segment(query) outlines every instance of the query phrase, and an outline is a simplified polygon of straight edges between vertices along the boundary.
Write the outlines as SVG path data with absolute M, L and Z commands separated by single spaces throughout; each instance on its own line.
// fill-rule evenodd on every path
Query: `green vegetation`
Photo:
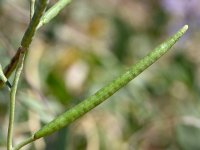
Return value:
M 93 1 L 78 2 L 67 0 L 61 0 L 55 3 L 44 0 L 30 0 L 30 4 L 20 5 L 16 11 L 14 5 L 8 2 L 1 2 L 4 14 L 7 14 L 6 5 L 12 8 L 16 13 L 11 15 L 11 19 L 3 15 L 2 19 L 6 18 L 6 26 L 0 21 L 3 28 L 0 43 L 0 55 L 2 67 L 0 65 L 0 85 L 1 89 L 0 100 L 0 124 L 4 125 L 0 129 L 0 149 L 5 147 L 9 150 L 18 150 L 27 145 L 28 149 L 72 149 L 124 149 L 186 149 L 199 149 L 198 139 L 199 133 L 198 107 L 199 91 L 197 71 L 194 56 L 181 49 L 189 49 L 187 42 L 189 33 L 175 46 L 176 50 L 161 60 L 148 71 L 147 69 L 171 48 L 187 31 L 188 25 L 183 26 L 179 31 L 165 41 L 164 39 L 175 30 L 170 28 L 170 14 L 165 6 L 171 4 L 163 2 L 145 3 L 130 1 L 113 6 L 112 2 L 106 2 L 103 8 L 104 0 L 100 3 Z M 23 6 L 30 14 L 25 20 L 28 24 L 28 17 L 30 21 L 25 31 L 25 24 L 16 16 L 20 16 L 17 10 L 22 10 Z M 18 19 L 19 23 L 15 28 L 20 28 L 17 33 L 12 26 L 13 18 Z M 146 50 L 149 50 L 162 40 L 164 42 L 147 54 Z M 33 142 L 40 138 L 46 139 L 38 145 Z M 8 128 L 8 134 L 4 134 L 4 126 Z M 140 15 L 133 16 L 132 9 Z M 136 77 L 134 84 L 127 84 Z M 110 100 L 96 108 L 100 104 L 109 98 Z M 133 66 L 127 70 L 126 66 Z M 21 74 L 23 80 L 19 82 Z M 134 20 L 128 20 L 129 16 Z M 5 89 L 4 83 L 9 90 Z M 18 44 L 21 38 L 21 45 Z M 12 58 L 8 57 L 9 52 Z

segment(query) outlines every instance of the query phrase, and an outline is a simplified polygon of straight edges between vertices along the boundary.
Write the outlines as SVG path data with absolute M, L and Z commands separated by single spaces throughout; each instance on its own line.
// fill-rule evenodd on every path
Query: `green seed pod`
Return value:
M 128 83 L 142 72 L 156 61 L 170 49 L 186 31 L 189 27 L 186 25 L 182 28 L 175 34 L 163 43 L 157 47 L 145 57 L 138 62 L 137 64 L 132 67 L 126 72 L 117 78 L 109 84 L 98 91 L 96 93 L 74 107 L 62 114 L 52 121 L 43 127 L 33 135 L 35 140 L 42 137 L 46 136 L 62 128 L 72 122 L 86 113 L 104 101 L 111 96 L 117 91 Z

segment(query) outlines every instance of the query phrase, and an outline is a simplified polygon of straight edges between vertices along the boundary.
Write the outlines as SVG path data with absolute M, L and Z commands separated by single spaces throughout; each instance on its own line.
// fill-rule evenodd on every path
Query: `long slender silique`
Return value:
M 157 47 L 151 52 L 132 67 L 126 72 L 104 87 L 98 91 L 93 95 L 89 97 L 82 102 L 77 105 L 59 116 L 55 119 L 43 127 L 33 135 L 34 140 L 48 135 L 56 131 L 72 122 L 92 109 L 104 101 L 111 96 L 121 88 L 123 87 L 142 72 L 156 61 L 170 49 L 179 39 L 183 34 L 187 31 L 188 27 L 186 24 L 185 26 L 181 28 L 178 32 Z

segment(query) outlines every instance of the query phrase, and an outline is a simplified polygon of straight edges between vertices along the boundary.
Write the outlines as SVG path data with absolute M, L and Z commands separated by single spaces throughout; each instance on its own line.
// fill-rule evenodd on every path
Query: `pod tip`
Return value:
M 184 25 L 182 29 L 183 29 L 184 32 L 187 31 L 187 30 L 189 26 L 188 25 Z

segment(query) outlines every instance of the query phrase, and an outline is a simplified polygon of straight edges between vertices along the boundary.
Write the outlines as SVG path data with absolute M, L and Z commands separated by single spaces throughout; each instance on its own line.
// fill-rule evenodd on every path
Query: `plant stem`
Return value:
M 33 17 L 35 9 L 35 0 L 30 0 L 30 21 L 32 17 Z
M 11 85 L 10 83 L 4 74 L 4 72 L 3 72 L 1 64 L 0 65 L 0 80 L 7 85 L 9 91 L 10 91 L 12 86 Z
M 38 29 L 45 24 L 46 24 L 54 18 L 63 8 L 71 2 L 71 0 L 60 0 L 50 8 L 42 17 L 40 22 L 37 27 L 37 29 Z M 15 69 L 19 59 L 20 51 L 17 51 L 15 55 L 11 60 L 10 64 L 4 69 L 4 73 L 7 78 L 9 78 L 11 74 L 12 74 Z M 31 17 L 34 11 L 34 7 L 33 7 L 34 5 L 33 4 L 35 0 L 31 0 Z M 0 89 L 4 83 L 0 80 Z M 34 13 L 37 15 L 38 15 L 38 13 Z
M 12 145 L 13 129 L 14 120 L 15 106 L 15 99 L 18 83 L 20 76 L 21 73 L 23 68 L 24 57 L 25 57 L 24 53 L 21 53 L 19 60 L 19 62 L 17 66 L 15 75 L 12 88 L 11 87 L 10 96 L 10 101 L 9 122 L 8 131 L 7 144 L 7 148 L 8 150 L 12 150 Z
M 37 27 L 44 12 L 46 8 L 48 0 L 39 0 L 37 3 L 37 5 L 36 10 L 30 23 L 23 37 L 21 42 L 21 46 L 26 50 L 24 51 L 27 51 L 34 35 Z
M 36 9 L 29 25 L 22 39 L 21 44 L 21 45 L 26 52 L 24 53 L 27 53 L 30 43 L 31 44 L 33 36 L 34 36 L 36 29 L 45 10 L 48 2 L 48 0 L 39 0 L 37 3 Z M 22 49 L 18 49 L 15 55 L 11 60 L 10 64 L 4 69 L 4 74 L 7 78 L 12 74 L 16 67 L 18 63 L 20 54 Z M 4 84 L 0 79 L 0 89 L 3 84 Z
M 14 146 L 13 150 L 18 150 L 29 143 L 33 142 L 34 140 L 33 136 L 25 140 L 15 147 Z
M 38 28 L 39 28 L 45 24 L 46 24 L 56 16 L 57 16 L 60 11 L 67 5 L 72 1 L 70 0 L 60 0 L 55 4 L 51 7 L 51 8 L 46 11 L 44 15 L 41 19 L 40 24 L 39 22 Z
M 4 70 L 4 73 L 5 77 L 9 78 L 11 74 L 12 74 L 16 67 L 18 62 L 21 51 L 21 49 L 18 49 L 15 55 L 11 60 L 9 64 L 9 65 L 6 66 Z M 0 89 L 4 84 L 1 80 L 0 83 Z
M 41 17 L 47 5 L 47 1 L 49 0 L 40 0 L 37 7 L 34 15 L 23 37 L 21 43 L 21 47 L 18 48 L 19 56 L 18 56 L 19 58 L 17 62 L 16 72 L 15 75 L 12 88 L 11 87 L 10 97 L 10 101 L 9 120 L 8 132 L 7 143 L 7 148 L 8 150 L 12 150 L 12 146 L 13 128 L 14 121 L 15 105 L 15 97 L 17 89 L 18 82 L 22 71 L 25 57 L 28 49 L 31 43 L 37 27 L 39 23 Z

